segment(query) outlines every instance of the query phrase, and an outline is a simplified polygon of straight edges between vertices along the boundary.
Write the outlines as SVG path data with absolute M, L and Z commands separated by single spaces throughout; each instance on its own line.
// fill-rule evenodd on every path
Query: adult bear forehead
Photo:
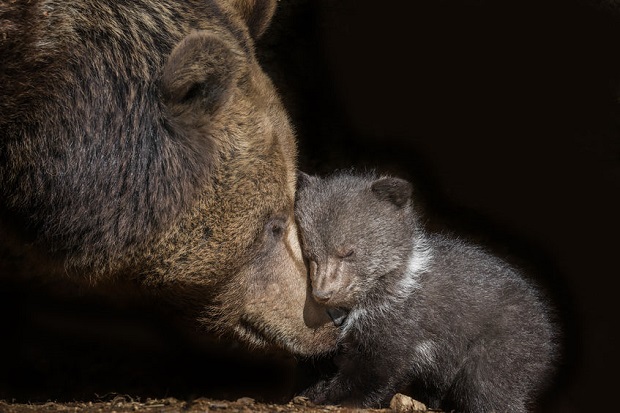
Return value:
M 275 10 L 275 2 L 258 0 L 186 1 L 165 0 L 161 1 L 136 0 L 129 2 L 113 2 L 94 0 L 73 1 L 69 0 L 39 0 L 34 4 L 12 5 L 7 14 L 5 31 L 9 40 L 14 39 L 23 41 L 24 34 L 36 40 L 33 44 L 41 50 L 56 50 L 74 44 L 78 44 L 85 38 L 90 38 L 105 42 L 109 36 L 116 41 L 120 39 L 130 39 L 135 44 L 153 50 L 159 49 L 166 55 L 180 38 L 172 38 L 169 34 L 192 30 L 212 30 L 219 35 L 231 34 L 247 54 L 253 54 L 253 39 L 257 39 L 264 32 Z M 19 39 L 9 35 L 12 29 L 20 34 Z M 31 33 L 25 32 L 20 26 L 28 24 Z M 50 26 L 55 26 L 54 32 L 45 29 Z

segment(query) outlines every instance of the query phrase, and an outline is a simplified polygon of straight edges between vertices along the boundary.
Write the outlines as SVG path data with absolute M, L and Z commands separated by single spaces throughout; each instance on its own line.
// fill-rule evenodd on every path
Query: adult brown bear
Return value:
M 254 344 L 274 343 L 299 354 L 316 354 L 330 349 L 334 340 L 334 328 L 306 302 L 307 283 L 293 216 L 296 161 L 296 148 L 292 129 L 274 87 L 259 66 L 254 55 L 254 39 L 266 29 L 274 10 L 276 1 L 244 0 L 38 0 L 0 2 L 0 278 L 33 276 L 102 285 L 115 284 L 154 292 L 175 302 L 212 329 L 232 333 Z

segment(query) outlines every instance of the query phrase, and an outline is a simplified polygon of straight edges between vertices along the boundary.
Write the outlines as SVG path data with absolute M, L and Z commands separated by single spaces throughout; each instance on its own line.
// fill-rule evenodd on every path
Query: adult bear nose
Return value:
M 333 293 L 332 291 L 328 290 L 321 290 L 313 289 L 313 295 L 317 302 L 324 303 L 328 301 L 331 297 Z

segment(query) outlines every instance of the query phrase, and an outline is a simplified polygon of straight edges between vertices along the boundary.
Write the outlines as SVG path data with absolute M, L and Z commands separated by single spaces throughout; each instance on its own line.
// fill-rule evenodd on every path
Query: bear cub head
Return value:
M 300 173 L 296 198 L 296 215 L 301 237 L 303 255 L 308 262 L 313 298 L 327 307 L 347 311 L 360 306 L 374 294 L 386 294 L 383 290 L 391 285 L 404 273 L 412 251 L 415 226 L 415 218 L 411 200 L 412 190 L 411 184 L 400 178 L 336 174 L 323 179 Z M 337 324 L 344 320 L 343 313 L 330 313 Z

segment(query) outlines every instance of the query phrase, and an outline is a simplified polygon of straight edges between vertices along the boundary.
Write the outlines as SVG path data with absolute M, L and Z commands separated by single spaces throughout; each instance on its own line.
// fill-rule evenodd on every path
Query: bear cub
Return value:
M 314 299 L 325 306 L 336 324 L 340 326 L 339 349 L 334 361 L 338 369 L 334 377 L 319 382 L 302 393 L 316 403 L 352 406 L 377 407 L 387 402 L 394 393 L 409 388 L 411 394 L 431 407 L 460 412 L 525 412 L 550 375 L 556 355 L 556 330 L 550 319 L 550 310 L 535 287 L 522 276 L 517 269 L 479 247 L 449 235 L 427 233 L 421 226 L 412 201 L 412 188 L 409 182 L 397 178 L 343 173 L 321 178 L 300 173 L 296 204 L 296 217 L 301 232 L 303 254 L 310 267 L 310 282 Z

